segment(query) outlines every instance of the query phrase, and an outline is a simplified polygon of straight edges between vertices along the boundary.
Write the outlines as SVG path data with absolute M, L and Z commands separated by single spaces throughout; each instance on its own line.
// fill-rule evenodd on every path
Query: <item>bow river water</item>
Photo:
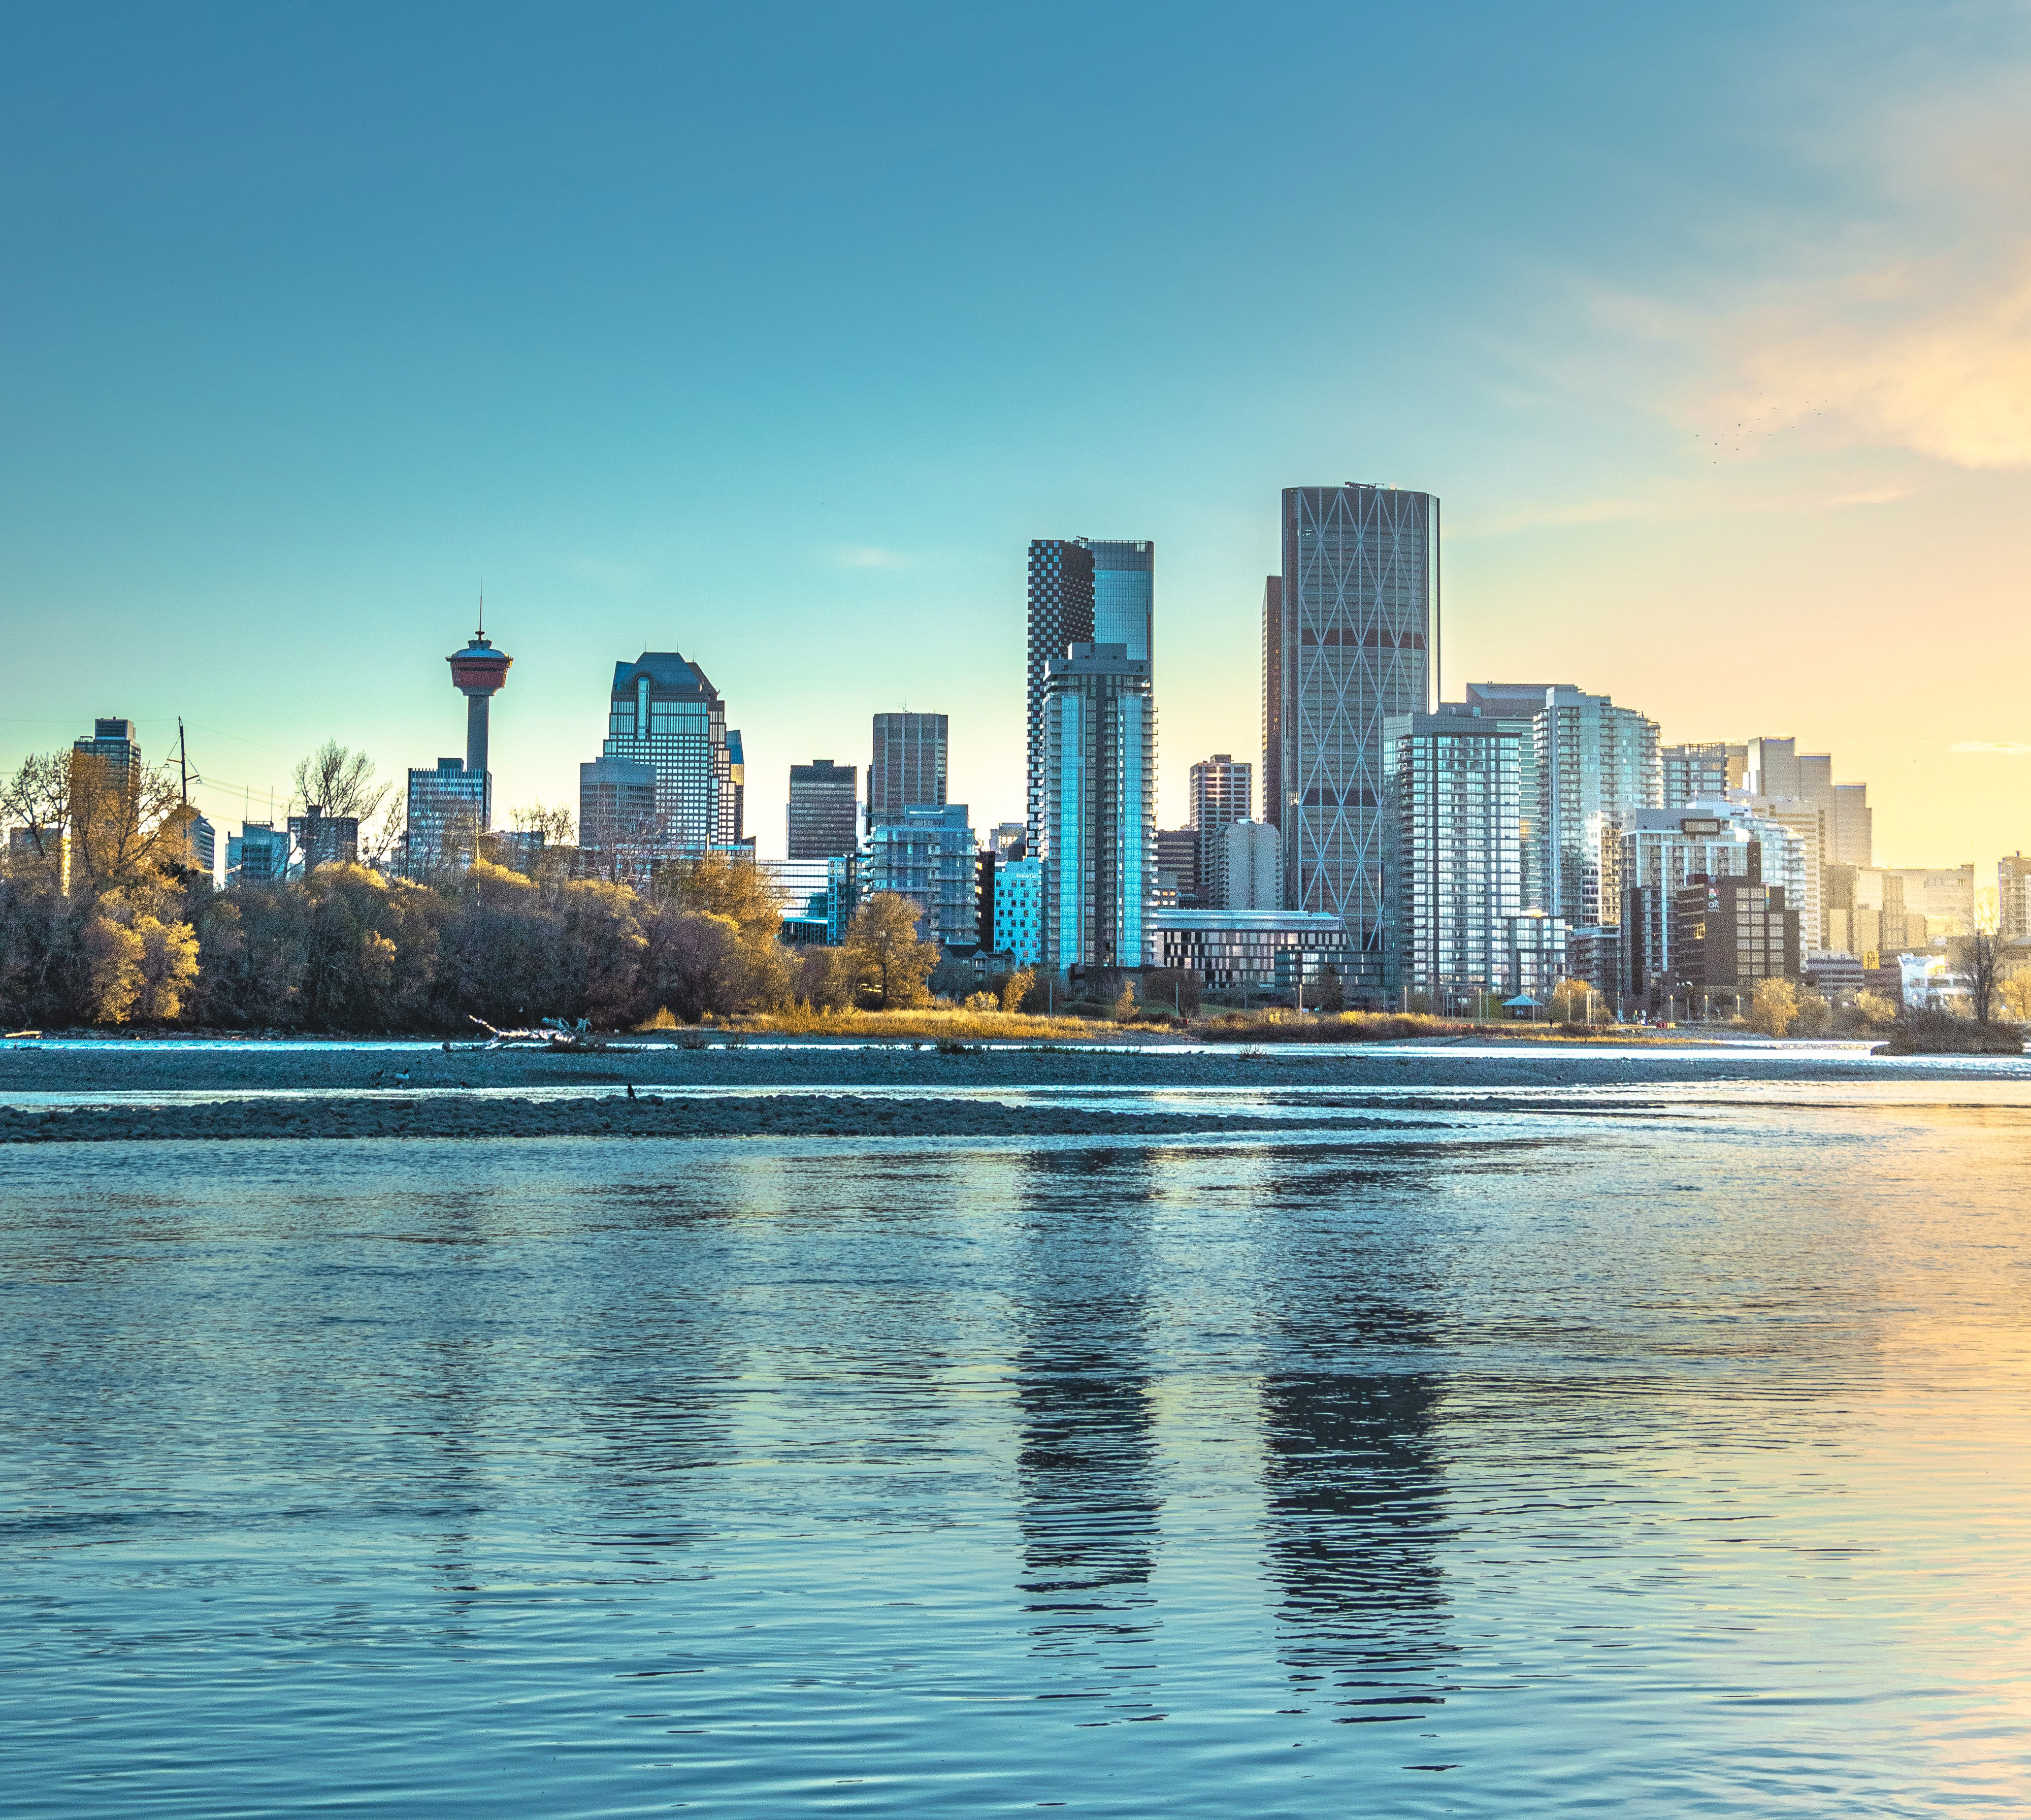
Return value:
M 1049 1810 L 1103 1815 L 2021 1814 L 2031 1806 L 2030 1094 L 2020 1084 L 1957 1098 L 1948 1083 L 1734 1095 L 1660 1087 L 1640 1110 L 1478 1109 L 1228 1139 L 1091 1147 L 1077 1140 L 371 1140 L 43 1145 L 0 1155 L 0 1722 L 8 1815 L 987 1814 Z

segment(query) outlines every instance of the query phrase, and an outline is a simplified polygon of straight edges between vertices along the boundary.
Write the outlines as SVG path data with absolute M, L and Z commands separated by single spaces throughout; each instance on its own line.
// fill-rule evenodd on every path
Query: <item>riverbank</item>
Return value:
M 155 1106 L 146 1118 L 7 1119 L 14 1140 L 158 1136 L 563 1135 L 606 1128 L 657 1136 L 818 1133 L 956 1136 L 1116 1131 L 1124 1136 L 1225 1128 L 1209 1114 L 1172 1105 L 1135 1113 L 1133 1125 L 1105 1123 L 1126 1113 L 993 1105 L 996 1094 L 1228 1090 L 1308 1095 L 1433 1089 L 1451 1096 L 1478 1091 L 1668 1087 L 1691 1083 L 1938 1081 L 1946 1067 L 1956 1080 L 2024 1080 L 2031 1068 L 2022 1057 L 1948 1061 L 1872 1057 L 1865 1044 L 1787 1045 L 1753 1041 L 1620 1046 L 1430 1042 L 1341 1047 L 1123 1046 L 966 1047 L 753 1040 L 698 1050 L 643 1039 L 590 1054 L 308 1039 L 214 1042 L 185 1039 L 0 1043 L 0 1106 L 42 1115 L 61 1106 Z M 203 1110 L 213 1101 L 238 1102 L 232 1113 Z

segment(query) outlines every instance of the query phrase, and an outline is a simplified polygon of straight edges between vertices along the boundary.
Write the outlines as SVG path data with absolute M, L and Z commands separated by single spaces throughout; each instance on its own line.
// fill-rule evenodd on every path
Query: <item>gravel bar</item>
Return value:
M 860 1138 L 1091 1136 L 1095 1141 L 1193 1133 L 1291 1132 L 1292 1121 L 1210 1111 L 1127 1113 L 1069 1106 L 1012 1106 L 984 1099 L 896 1098 L 824 1095 L 751 1096 L 610 1095 L 535 1101 L 507 1097 L 441 1094 L 416 1098 L 257 1098 L 169 1106 L 133 1105 L 0 1108 L 0 1144 L 159 1140 L 608 1136 L 673 1139 L 806 1136 Z M 1332 1129 L 1401 1128 L 1401 1120 L 1334 1117 Z

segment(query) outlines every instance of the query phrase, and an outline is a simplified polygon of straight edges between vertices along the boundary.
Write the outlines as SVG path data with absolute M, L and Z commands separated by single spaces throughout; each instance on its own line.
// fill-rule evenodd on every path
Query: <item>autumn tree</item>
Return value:
M 1779 1039 L 1788 1034 L 1797 1019 L 1799 1009 L 1799 995 L 1795 983 L 1787 979 L 1775 977 L 1760 980 L 1754 989 L 1747 1021 L 1753 1028 Z
M 859 906 L 842 946 L 858 959 L 859 989 L 874 997 L 878 1009 L 914 1009 L 927 1002 L 926 980 L 941 957 L 937 944 L 919 940 L 917 931 L 921 908 L 910 900 L 894 893 L 879 891 Z
M 2013 1020 L 2020 1023 L 2031 1023 L 2031 965 L 2019 965 L 2007 975 L 1999 988 L 2000 1001 L 2004 1009 Z

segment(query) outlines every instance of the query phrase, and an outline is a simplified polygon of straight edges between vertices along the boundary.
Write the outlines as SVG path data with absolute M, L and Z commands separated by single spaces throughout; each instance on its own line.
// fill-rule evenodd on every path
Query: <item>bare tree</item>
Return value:
M 1999 938 L 1993 930 L 1979 929 L 1961 942 L 1961 968 L 1967 981 L 1970 997 L 1976 1022 L 1984 1025 L 1991 1021 L 2000 995 L 2003 982 L 2003 957 Z
M 20 848 L 7 855 L 11 871 L 31 871 L 54 886 L 60 879 L 69 811 L 70 755 L 61 752 L 28 756 L 14 774 L 0 784 L 0 824 L 21 830 Z
M 546 847 L 568 846 L 575 841 L 576 822 L 571 809 L 562 804 L 552 807 L 538 802 L 511 811 L 509 824 L 513 830 L 541 833 Z
M 326 817 L 351 816 L 366 822 L 380 809 L 393 790 L 393 784 L 376 781 L 373 763 L 364 751 L 356 751 L 330 740 L 297 763 L 293 774 L 293 806 L 300 809 L 318 804 Z

